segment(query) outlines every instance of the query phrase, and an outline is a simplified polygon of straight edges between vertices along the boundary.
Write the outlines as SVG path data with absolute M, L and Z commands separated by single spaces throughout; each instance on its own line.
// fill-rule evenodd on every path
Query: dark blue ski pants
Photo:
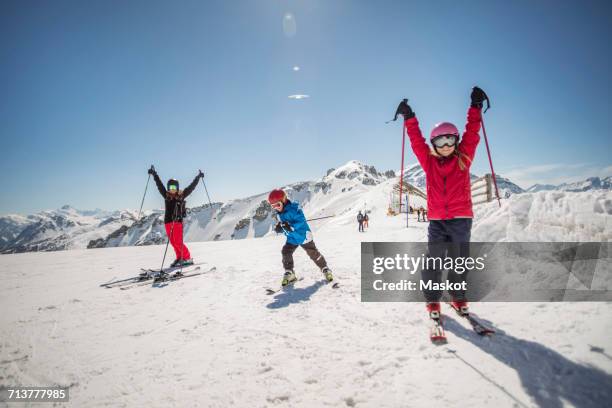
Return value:
M 457 218 L 448 220 L 430 220 L 428 231 L 428 245 L 429 257 L 451 258 L 464 257 L 469 257 L 469 245 L 471 233 L 472 222 L 472 218 Z M 442 282 L 443 270 L 434 267 L 422 270 L 422 281 Z M 467 277 L 467 271 L 460 274 L 450 269 L 446 278 L 452 283 L 458 283 L 466 281 Z M 424 294 L 426 301 L 431 302 L 439 301 L 442 295 L 442 291 L 436 290 L 425 290 Z M 465 300 L 465 291 L 461 290 L 448 291 L 453 300 Z

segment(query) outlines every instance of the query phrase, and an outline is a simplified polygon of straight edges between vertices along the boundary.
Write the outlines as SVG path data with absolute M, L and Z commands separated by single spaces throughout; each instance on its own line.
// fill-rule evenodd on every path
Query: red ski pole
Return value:
M 403 178 L 404 170 L 404 161 L 405 139 L 405 125 L 406 124 L 402 123 L 402 148 L 401 169 L 400 179 L 399 190 L 399 212 L 401 215 L 402 197 Z
M 488 158 L 490 164 L 493 181 L 495 188 L 495 193 L 498 200 L 499 205 L 501 208 L 501 202 L 498 190 L 495 173 L 493 167 L 488 141 L 486 133 L 485 124 L 483 118 L 481 114 L 481 121 L 483 133 L 487 150 Z

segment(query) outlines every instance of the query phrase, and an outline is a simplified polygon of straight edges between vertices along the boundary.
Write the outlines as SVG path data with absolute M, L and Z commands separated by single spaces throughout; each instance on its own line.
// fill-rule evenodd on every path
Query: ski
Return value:
M 190 265 L 169 267 L 161 269 L 161 272 L 168 274 L 169 273 L 183 269 L 189 268 L 193 266 L 200 266 L 204 264 L 205 263 L 202 262 L 198 263 L 194 263 Z M 160 269 L 142 268 L 139 269 L 142 271 L 141 275 L 142 277 L 145 273 L 147 274 L 156 273 L 160 272 Z
M 121 286 L 119 290 L 127 290 L 142 286 L 148 285 L 154 287 L 159 287 L 159 285 L 164 283 L 171 282 L 186 278 L 202 275 L 216 270 L 216 267 L 213 267 L 207 270 L 201 270 L 200 266 L 199 266 L 180 275 L 170 274 L 160 279 L 155 280 L 151 278 L 146 281 L 140 282 L 127 286 Z
M 332 289 L 337 289 L 340 287 L 340 283 L 335 280 L 329 281 L 325 279 L 323 281 L 325 285 L 330 285 Z
M 137 276 L 128 278 L 109 282 L 99 285 L 100 287 L 109 288 L 121 286 L 139 282 L 150 279 L 147 277 L 145 277 L 141 275 Z
M 459 310 L 454 307 L 450 302 L 449 306 L 456 312 L 458 316 L 464 318 L 468 321 L 474 332 L 481 336 L 490 336 L 496 333 L 494 329 L 488 326 L 483 323 L 474 315 L 470 313 L 463 313 Z
M 447 343 L 447 338 L 443 326 L 442 322 L 441 317 L 435 318 L 431 317 L 432 325 L 430 331 L 430 341 L 435 345 L 443 345 Z
M 140 280 L 133 282 L 129 282 L 115 286 L 122 290 L 127 290 L 136 287 L 146 285 L 151 285 L 151 283 L 156 284 L 155 277 L 156 276 L 148 274 L 150 275 L 142 276 Z M 190 272 L 199 270 L 200 268 L 198 265 L 197 267 L 186 272 Z M 164 272 L 164 275 L 169 275 L 169 274 Z M 158 280 L 161 281 L 163 280 Z
M 152 278 L 151 274 L 159 271 L 159 269 L 151 269 L 139 268 L 143 272 L 137 276 L 127 278 L 113 281 L 105 283 L 99 285 L 100 287 L 109 288 L 120 286 L 129 285 L 133 283 L 136 283 L 150 280 Z M 162 269 L 163 273 L 168 273 L 176 271 L 181 269 L 181 266 L 175 267 L 170 267 Z M 204 263 L 193 263 L 195 264 L 184 266 L 183 269 L 185 269 L 194 266 L 202 265 Z
M 285 286 L 281 286 L 280 288 L 274 289 L 269 288 L 265 288 L 267 296 L 268 295 L 272 295 L 277 293 L 283 290 L 293 287 L 293 285 L 297 282 L 301 281 L 305 278 L 301 277 L 299 277 L 297 280 L 292 282 Z

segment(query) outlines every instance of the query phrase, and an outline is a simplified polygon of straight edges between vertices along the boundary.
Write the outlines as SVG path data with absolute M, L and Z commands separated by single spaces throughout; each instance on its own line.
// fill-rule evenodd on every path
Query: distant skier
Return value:
M 153 165 L 147 172 L 153 176 L 160 194 L 165 198 L 165 214 L 164 218 L 165 228 L 167 235 L 176 255 L 176 259 L 170 266 L 174 267 L 191 265 L 194 263 L 189 251 L 183 241 L 183 219 L 186 215 L 186 205 L 185 198 L 189 196 L 195 189 L 199 180 L 205 176 L 200 170 L 190 185 L 184 190 L 179 190 L 179 182 L 174 179 L 169 179 L 165 188 Z
M 313 236 L 303 212 L 297 203 L 291 202 L 284 191 L 280 189 L 276 189 L 269 193 L 268 201 L 272 207 L 276 212 L 278 222 L 274 229 L 276 233 L 284 233 L 287 238 L 285 245 L 282 248 L 282 262 L 285 270 L 281 284 L 283 286 L 289 285 L 297 280 L 294 270 L 294 265 L 293 254 L 299 245 L 305 250 L 307 254 L 319 268 L 328 282 L 333 281 L 333 275 L 325 259 L 316 246 L 313 240 Z
M 430 223 L 428 229 L 429 256 L 444 258 L 447 252 L 449 257 L 469 257 L 469 245 L 473 215 L 470 191 L 470 168 L 480 139 L 479 132 L 481 125 L 481 111 L 484 101 L 487 97 L 484 91 L 478 87 L 473 87 L 471 94 L 471 105 L 468 111 L 466 127 L 461 142 L 458 129 L 451 123 L 443 122 L 434 126 L 430 138 L 433 149 L 428 146 L 421 132 L 415 113 L 405 99 L 399 104 L 396 113 L 404 116 L 405 126 L 413 151 L 426 174 L 427 192 L 427 205 Z M 441 291 L 432 291 L 424 292 L 429 314 L 434 320 L 439 319 Z M 451 291 L 452 306 L 462 314 L 468 314 L 468 304 L 464 291 Z M 442 271 L 434 269 L 423 269 L 422 274 L 423 281 L 441 282 Z M 451 270 L 448 274 L 448 281 L 453 282 L 465 282 L 467 273 L 459 274 Z M 446 242 L 456 245 L 439 245 Z
M 361 211 L 360 210 L 357 216 L 358 228 L 359 232 L 364 232 L 364 217 Z
M 366 211 L 363 217 L 363 225 L 364 229 L 367 228 L 369 228 L 369 219 L 368 212 Z

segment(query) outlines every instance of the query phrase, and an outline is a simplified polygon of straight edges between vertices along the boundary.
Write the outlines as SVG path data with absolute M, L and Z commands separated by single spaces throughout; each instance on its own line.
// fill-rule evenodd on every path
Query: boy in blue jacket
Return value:
M 289 201 L 286 194 L 283 190 L 278 189 L 272 191 L 269 195 L 268 200 L 273 209 L 276 210 L 278 222 L 275 227 L 275 232 L 279 233 L 283 233 L 287 236 L 287 240 L 282 249 L 282 260 L 285 271 L 281 285 L 286 286 L 297 280 L 294 270 L 294 265 L 293 254 L 299 245 L 302 247 L 313 261 L 321 270 L 328 282 L 333 280 L 332 272 L 329 268 L 325 259 L 316 247 L 313 241 L 313 237 L 303 212 L 297 203 Z

